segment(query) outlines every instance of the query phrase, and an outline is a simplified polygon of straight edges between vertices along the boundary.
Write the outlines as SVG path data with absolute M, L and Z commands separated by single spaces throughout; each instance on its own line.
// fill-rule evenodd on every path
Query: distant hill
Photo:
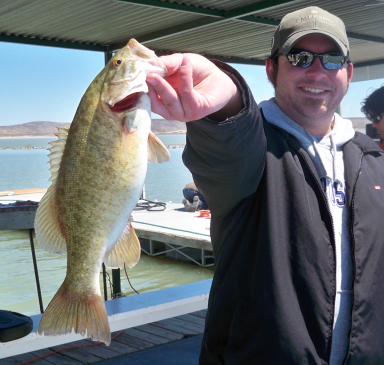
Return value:
M 357 131 L 364 133 L 366 132 L 366 124 L 371 124 L 371 123 L 367 118 L 363 117 L 345 117 L 345 119 L 349 119 L 352 122 L 354 130 Z
M 64 123 L 41 121 L 36 121 L 17 125 L 7 126 L 0 126 L 0 137 L 24 137 L 28 136 L 37 137 L 51 137 L 57 132 L 57 128 L 60 127 L 69 126 L 69 123 Z M 152 119 L 152 131 L 156 134 L 186 134 L 186 124 L 178 121 L 169 121 L 161 119 Z M 345 117 L 352 121 L 353 127 L 356 131 L 365 132 L 365 125 L 370 123 L 366 118 L 360 117 Z
M 162 119 L 152 119 L 151 129 L 153 133 L 158 134 L 185 134 L 186 132 L 186 123 L 181 122 L 177 121 L 170 121 Z
M 57 131 L 57 127 L 65 127 L 71 125 L 68 123 L 63 123 L 40 121 L 31 122 L 17 125 L 5 126 L 0 126 L 0 137 L 19 137 L 30 136 L 34 137 L 45 136 L 53 136 Z
M 25 137 L 29 136 L 34 137 L 53 137 L 59 127 L 68 127 L 71 123 L 64 123 L 41 121 L 36 121 L 17 125 L 5 126 L 0 126 L 0 137 Z M 152 119 L 152 129 L 153 133 L 158 134 L 186 134 L 186 128 L 185 123 L 177 121 L 170 121 L 159 119 Z

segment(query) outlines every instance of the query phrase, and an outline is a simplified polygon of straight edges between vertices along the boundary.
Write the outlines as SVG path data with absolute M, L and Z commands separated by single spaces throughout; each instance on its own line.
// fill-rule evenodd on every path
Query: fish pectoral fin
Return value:
M 155 134 L 150 131 L 148 138 L 148 162 L 156 162 L 160 163 L 162 162 L 166 162 L 170 160 L 170 156 L 169 152 L 166 147 L 161 141 L 161 140 L 157 138 Z
M 39 247 L 50 253 L 60 255 L 66 252 L 66 240 L 60 225 L 58 215 L 58 208 L 54 200 L 56 185 L 54 181 L 40 202 L 36 213 L 34 225 L 36 238 Z
M 111 250 L 107 251 L 104 259 L 104 263 L 107 267 L 112 268 L 124 268 L 124 263 L 130 268 L 134 267 L 140 259 L 141 248 L 139 240 L 131 224 L 131 221 L 129 221 L 123 233 L 119 239 L 116 244 Z

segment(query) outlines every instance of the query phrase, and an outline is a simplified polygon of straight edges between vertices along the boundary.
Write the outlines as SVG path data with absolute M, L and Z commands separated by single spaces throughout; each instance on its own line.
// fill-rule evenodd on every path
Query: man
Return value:
M 184 205 L 186 211 L 190 212 L 194 212 L 198 210 L 207 210 L 208 206 L 203 195 L 202 195 L 197 187 L 194 182 L 190 182 L 183 188 L 182 193 L 183 191 L 184 199 L 183 198 L 182 202 Z
M 187 142 L 183 159 L 208 203 L 212 213 L 211 232 L 216 267 L 210 295 L 200 364 L 384 364 L 384 223 L 384 152 L 367 137 L 353 131 L 350 121 L 343 119 L 334 112 L 347 91 L 353 71 L 344 24 L 339 18 L 317 7 L 310 7 L 285 15 L 275 33 L 270 57 L 266 63 L 267 76 L 275 88 L 275 98 L 256 104 L 247 85 L 241 76 L 229 66 L 219 62 L 212 63 L 199 55 L 175 55 L 162 58 L 169 71 L 166 81 L 157 75 L 148 75 L 153 111 L 169 119 L 187 121 Z
M 380 144 L 380 148 L 384 150 L 384 85 L 374 91 L 363 101 L 361 110 L 369 120 L 373 123 L 373 127 L 376 128 L 381 138 Z

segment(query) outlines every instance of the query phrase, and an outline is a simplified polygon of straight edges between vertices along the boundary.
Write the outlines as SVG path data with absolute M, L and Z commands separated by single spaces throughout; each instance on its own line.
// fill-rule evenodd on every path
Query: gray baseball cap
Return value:
M 272 57 L 278 51 L 281 53 L 286 54 L 290 51 L 294 44 L 307 35 L 312 34 L 323 34 L 331 38 L 337 45 L 343 55 L 348 57 L 349 53 L 349 44 L 344 23 L 340 18 L 318 7 L 312 6 L 292 12 L 284 16 L 281 21 L 275 32 L 272 40 L 271 53 Z

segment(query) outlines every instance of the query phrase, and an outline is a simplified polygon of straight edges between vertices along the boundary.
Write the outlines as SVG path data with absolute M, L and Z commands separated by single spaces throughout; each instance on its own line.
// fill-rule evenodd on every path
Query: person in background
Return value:
M 339 365 L 384 364 L 384 151 L 368 136 L 354 131 L 351 121 L 344 119 L 335 112 L 347 91 L 352 78 L 353 68 L 345 26 L 341 19 L 319 7 L 311 6 L 285 15 L 274 33 L 270 56 L 266 62 L 267 75 L 275 89 L 275 97 L 257 104 L 245 80 L 235 69 L 224 63 L 210 60 L 195 54 L 175 54 L 161 58 L 168 70 L 166 79 L 151 73 L 147 78 L 153 111 L 167 119 L 187 122 L 187 142 L 182 156 L 211 211 L 211 236 L 215 265 L 200 356 L 200 365 L 230 364 Z
M 208 205 L 199 190 L 196 186 L 194 182 L 192 182 L 188 184 L 183 188 L 183 194 L 185 199 L 183 199 L 182 203 L 183 203 L 187 212 L 194 212 L 197 210 L 204 210 L 208 209 Z
M 384 85 L 371 93 L 362 103 L 361 111 L 365 114 L 366 118 L 373 123 L 373 127 L 377 129 L 381 137 L 380 140 L 380 148 L 384 150 Z

